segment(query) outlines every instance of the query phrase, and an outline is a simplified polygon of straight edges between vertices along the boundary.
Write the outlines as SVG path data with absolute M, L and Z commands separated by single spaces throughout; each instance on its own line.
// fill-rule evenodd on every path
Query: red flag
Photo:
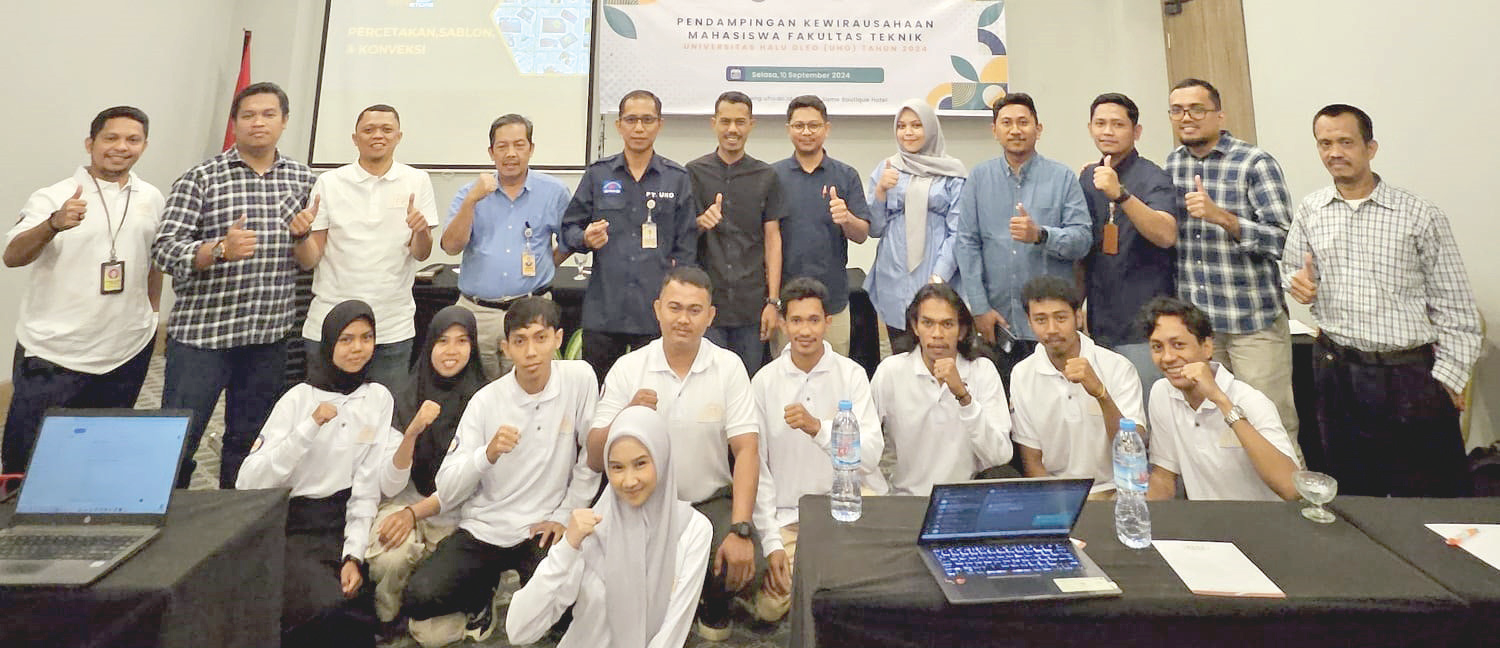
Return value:
M 234 95 L 235 97 L 250 84 L 250 54 L 251 32 L 245 29 L 240 67 Z M 234 126 L 234 116 L 232 115 L 228 118 L 222 151 L 226 151 L 235 145 Z

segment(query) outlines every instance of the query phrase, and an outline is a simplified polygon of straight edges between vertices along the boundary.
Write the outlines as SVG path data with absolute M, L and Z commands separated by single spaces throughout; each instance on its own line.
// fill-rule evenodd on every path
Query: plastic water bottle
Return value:
M 830 495 L 832 516 L 836 520 L 842 522 L 854 522 L 862 516 L 862 501 L 859 472 L 860 462 L 860 433 L 858 421 L 852 411 L 852 403 L 847 400 L 839 401 L 838 410 L 833 422 L 831 436 L 834 477 Z
M 1122 418 L 1113 445 L 1114 480 L 1116 487 L 1115 512 L 1115 526 L 1118 539 L 1126 546 L 1138 549 L 1150 546 L 1152 538 L 1149 511 L 1146 504 L 1146 496 L 1148 476 L 1148 461 L 1146 447 L 1137 429 L 1137 422 L 1127 418 Z

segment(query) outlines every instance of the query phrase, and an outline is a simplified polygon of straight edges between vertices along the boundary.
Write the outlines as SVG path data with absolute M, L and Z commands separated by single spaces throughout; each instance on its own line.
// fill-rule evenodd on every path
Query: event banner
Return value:
M 662 99 L 664 113 L 710 114 L 716 97 L 725 90 L 741 90 L 766 107 L 781 105 L 797 95 L 817 94 L 834 114 L 891 115 L 906 98 L 921 98 L 943 112 L 988 111 L 987 106 L 1005 93 L 1008 80 L 1004 3 L 999 0 L 605 0 L 601 9 L 606 28 L 599 30 L 597 74 L 601 110 L 612 113 L 623 95 L 634 89 L 649 89 Z

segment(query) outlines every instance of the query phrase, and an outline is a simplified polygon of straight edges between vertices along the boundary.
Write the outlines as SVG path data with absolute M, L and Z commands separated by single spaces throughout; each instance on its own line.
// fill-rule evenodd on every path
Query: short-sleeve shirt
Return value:
M 553 237 L 561 233 L 562 216 L 570 195 L 566 185 L 553 176 L 529 169 L 522 191 L 514 200 L 501 188 L 475 202 L 469 239 L 462 253 L 458 286 L 462 294 L 488 300 L 498 300 L 531 294 L 550 285 L 555 275 L 555 267 L 552 262 Z M 452 222 L 474 185 L 472 181 L 460 189 L 451 201 L 444 226 Z M 534 256 L 535 276 L 527 277 L 523 271 L 522 255 L 527 249 Z
M 688 163 L 686 167 L 693 184 L 699 214 L 714 203 L 716 195 L 722 195 L 722 220 L 713 229 L 699 232 L 697 254 L 699 263 L 710 277 L 713 289 L 712 301 L 716 309 L 714 326 L 747 326 L 757 324 L 768 296 L 765 263 L 765 223 L 780 220 L 784 214 L 781 192 L 775 172 L 769 164 L 748 155 L 729 165 L 714 151 Z
M 825 307 L 829 314 L 840 314 L 848 306 L 849 290 L 846 267 L 848 263 L 848 241 L 841 227 L 832 221 L 828 205 L 829 201 L 828 190 L 836 188 L 838 196 L 845 200 L 847 208 L 854 216 L 867 222 L 871 219 L 860 176 L 855 168 L 825 155 L 819 165 L 810 173 L 803 170 L 795 155 L 772 164 L 780 181 L 786 208 L 786 217 L 781 221 L 783 248 L 783 285 L 792 278 L 808 277 L 820 280 L 829 291 Z
M 1136 322 L 1141 307 L 1156 296 L 1175 296 L 1176 252 L 1172 247 L 1161 248 L 1143 236 L 1121 206 L 1115 204 L 1113 221 L 1118 229 L 1118 254 L 1104 254 L 1102 247 L 1105 226 L 1110 220 L 1111 201 L 1092 184 L 1097 163 L 1084 167 L 1079 180 L 1093 223 L 1094 243 L 1084 260 L 1087 285 L 1089 330 L 1097 343 L 1109 348 L 1125 345 L 1146 343 Z M 1133 150 L 1115 167 L 1122 186 L 1151 209 L 1167 213 L 1180 220 L 1182 216 L 1181 199 L 1170 177 L 1157 165 Z

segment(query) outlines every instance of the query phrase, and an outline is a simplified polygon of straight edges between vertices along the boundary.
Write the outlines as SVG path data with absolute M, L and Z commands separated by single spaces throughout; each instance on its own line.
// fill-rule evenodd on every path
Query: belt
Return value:
M 538 296 L 542 296 L 551 292 L 550 286 L 544 286 L 528 294 L 510 297 L 506 297 L 499 300 L 491 300 L 483 299 L 467 294 L 463 295 L 465 298 L 478 305 L 489 308 L 502 310 L 506 310 L 517 301 L 525 297 Z
M 1328 355 L 1328 360 L 1339 359 L 1351 363 L 1372 366 L 1393 366 L 1418 364 L 1423 365 L 1431 363 L 1434 355 L 1434 347 L 1431 343 L 1408 349 L 1380 352 L 1363 351 L 1352 347 L 1337 344 L 1321 332 L 1316 339 L 1323 352 Z

